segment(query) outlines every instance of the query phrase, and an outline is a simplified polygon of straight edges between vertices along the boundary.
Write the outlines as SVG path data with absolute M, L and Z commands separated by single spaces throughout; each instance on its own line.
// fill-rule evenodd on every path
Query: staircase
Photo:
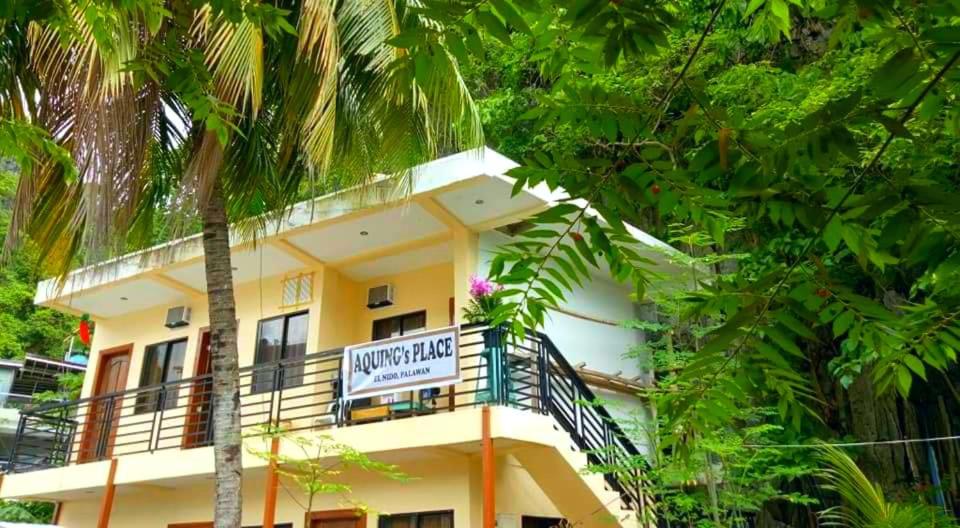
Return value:
M 512 339 L 503 329 L 487 329 L 486 333 L 499 332 L 499 336 L 487 340 L 507 352 L 494 360 L 500 362 L 496 373 L 505 380 L 500 385 L 499 404 L 537 411 L 552 418 L 549 427 L 541 427 L 542 445 L 518 452 L 516 456 L 550 497 L 560 498 L 554 502 L 568 520 L 584 526 L 598 526 L 651 527 L 656 525 L 652 499 L 648 494 L 643 475 L 648 463 L 641 453 L 550 339 L 544 334 L 527 335 L 523 340 Z M 562 497 L 578 489 L 588 492 L 596 501 L 571 500 L 565 502 Z

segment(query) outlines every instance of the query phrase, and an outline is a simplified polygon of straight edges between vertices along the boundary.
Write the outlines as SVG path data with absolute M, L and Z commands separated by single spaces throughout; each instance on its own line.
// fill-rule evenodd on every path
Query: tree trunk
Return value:
M 220 183 L 216 182 L 210 193 L 209 200 L 203 211 L 203 241 L 209 313 L 210 350 L 213 374 L 213 436 L 215 463 L 215 491 L 214 528 L 239 528 L 241 524 L 241 483 L 242 482 L 239 377 L 236 309 L 232 277 L 232 266 L 229 242 L 229 227 Z
M 892 395 L 877 396 L 870 371 L 866 371 L 860 374 L 847 391 L 850 407 L 850 431 L 857 440 L 866 442 L 894 439 L 887 435 L 889 429 L 884 409 L 890 409 L 884 404 L 893 399 Z M 886 491 L 891 491 L 895 484 L 897 475 L 891 446 L 866 446 L 863 452 L 860 466 L 871 480 L 877 483 Z

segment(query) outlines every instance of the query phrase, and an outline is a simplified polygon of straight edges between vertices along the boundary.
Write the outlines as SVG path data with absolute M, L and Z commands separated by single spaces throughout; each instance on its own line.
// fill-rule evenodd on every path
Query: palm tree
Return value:
M 925 504 L 915 503 L 898 503 L 887 500 L 880 486 L 870 481 L 853 460 L 838 448 L 831 446 L 822 446 L 820 456 L 826 467 L 820 474 L 827 488 L 836 492 L 842 500 L 842 505 L 821 512 L 822 524 L 826 526 L 840 526 L 850 528 L 952 528 L 957 526 L 956 522 L 946 517 L 941 510 Z
M 215 527 L 240 527 L 241 448 L 236 318 L 229 239 L 231 221 L 254 233 L 268 224 L 264 211 L 286 212 L 288 206 L 334 179 L 344 185 L 366 185 L 376 173 L 397 171 L 459 144 L 480 144 L 480 124 L 453 57 L 433 54 L 429 69 L 386 41 L 423 23 L 405 0 L 281 0 L 273 4 L 251 0 L 219 0 L 195 10 L 188 0 L 121 2 L 77 0 L 58 3 L 62 10 L 29 24 L 23 44 L 12 51 L 27 67 L 0 79 L 5 86 L 23 85 L 23 79 L 35 79 L 35 109 L 25 115 L 72 155 L 78 175 L 46 158 L 21 175 L 8 241 L 11 245 L 27 236 L 41 248 L 41 259 L 63 277 L 79 255 L 92 262 L 153 242 L 157 222 L 169 222 L 177 234 L 201 224 L 206 270 L 214 392 L 213 421 L 216 476 Z M 164 219 L 157 211 L 177 211 Z

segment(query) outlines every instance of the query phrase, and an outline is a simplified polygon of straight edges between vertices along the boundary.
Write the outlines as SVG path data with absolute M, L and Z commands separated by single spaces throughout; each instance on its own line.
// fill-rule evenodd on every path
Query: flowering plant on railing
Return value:
M 502 298 L 498 294 L 502 291 L 503 287 L 487 279 L 476 276 L 470 277 L 470 287 L 469 291 L 471 298 L 470 302 L 464 307 L 463 312 L 464 318 L 470 323 L 483 323 L 488 322 L 493 319 L 493 312 L 502 305 Z

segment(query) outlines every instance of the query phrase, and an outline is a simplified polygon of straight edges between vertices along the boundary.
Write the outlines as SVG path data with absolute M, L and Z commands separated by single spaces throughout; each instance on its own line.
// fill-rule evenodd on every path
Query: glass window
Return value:
M 256 393 L 275 390 L 276 362 L 283 360 L 294 360 L 305 357 L 306 352 L 308 324 L 308 311 L 259 321 L 255 365 L 261 365 L 265 367 L 254 370 L 252 392 Z M 284 361 L 281 369 L 282 387 L 286 388 L 301 385 L 303 381 L 303 363 Z
M 426 512 L 405 514 L 387 515 L 380 515 L 378 522 L 378 528 L 453 528 L 453 511 L 442 511 L 440 512 Z
M 183 376 L 184 365 L 187 343 L 185 339 L 146 346 L 140 380 L 140 387 L 146 387 L 180 380 Z M 140 413 L 174 408 L 177 404 L 178 388 L 175 384 L 171 386 L 165 386 L 137 395 L 135 407 L 135 412 Z
M 372 337 L 373 341 L 394 337 L 416 333 L 425 330 L 426 326 L 426 311 L 422 311 L 373 321 L 373 328 Z

